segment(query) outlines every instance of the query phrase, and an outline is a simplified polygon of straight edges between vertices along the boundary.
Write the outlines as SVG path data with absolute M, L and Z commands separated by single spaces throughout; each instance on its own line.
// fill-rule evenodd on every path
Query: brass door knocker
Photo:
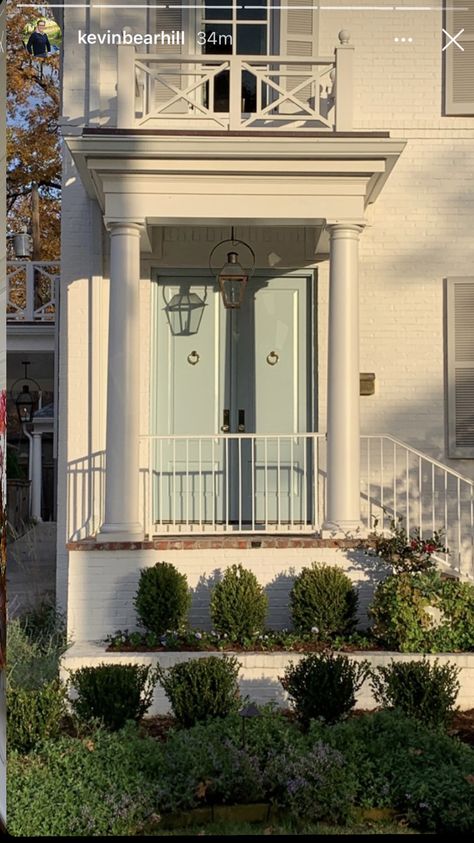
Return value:
M 275 351 L 271 351 L 267 356 L 266 359 L 268 364 L 274 366 L 279 360 L 279 356 Z

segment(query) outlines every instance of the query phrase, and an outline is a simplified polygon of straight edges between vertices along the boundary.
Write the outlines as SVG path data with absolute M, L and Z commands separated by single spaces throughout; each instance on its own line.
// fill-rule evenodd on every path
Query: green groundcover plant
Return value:
M 296 818 L 350 822 L 355 808 L 387 807 L 406 817 L 413 827 L 427 832 L 450 833 L 466 832 L 474 828 L 474 752 L 468 745 L 396 712 L 385 711 L 354 717 L 331 727 L 315 720 L 304 734 L 296 723 L 268 706 L 242 727 L 242 719 L 237 713 L 187 729 L 172 730 L 166 742 L 152 740 L 131 724 L 121 731 L 109 733 L 99 729 L 82 738 L 67 737 L 46 743 L 28 756 L 10 753 L 8 790 L 9 830 L 13 835 L 36 836 L 122 835 L 138 833 L 150 816 L 211 805 L 272 801 Z
M 43 744 L 41 751 L 25 757 L 15 753 L 10 753 L 8 764 L 7 798 L 8 802 L 8 829 L 11 835 L 28 837 L 57 836 L 108 836 L 133 834 L 140 823 L 154 810 L 156 782 L 159 778 L 160 748 L 154 741 L 140 737 L 137 729 L 132 727 L 115 733 L 98 730 L 83 739 L 66 737 Z

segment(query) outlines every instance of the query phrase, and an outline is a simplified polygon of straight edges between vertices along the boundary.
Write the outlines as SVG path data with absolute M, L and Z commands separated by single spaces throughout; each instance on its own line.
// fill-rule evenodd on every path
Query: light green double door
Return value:
M 225 310 L 217 285 L 204 275 L 157 276 L 153 285 L 152 422 L 153 441 L 151 449 L 153 521 L 158 524 L 197 525 L 229 525 L 245 530 L 271 529 L 275 525 L 305 524 L 311 517 L 311 442 L 302 435 L 312 429 L 312 277 L 293 274 L 281 277 L 257 276 L 249 282 L 241 310 Z

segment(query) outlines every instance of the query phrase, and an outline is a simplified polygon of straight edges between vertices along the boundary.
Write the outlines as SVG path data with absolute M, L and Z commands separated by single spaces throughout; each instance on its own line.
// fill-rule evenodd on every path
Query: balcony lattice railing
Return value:
M 141 438 L 140 499 L 141 519 L 147 536 L 211 534 L 314 534 L 320 531 L 325 519 L 327 470 L 326 463 L 326 438 L 324 434 L 306 433 L 289 435 L 221 434 L 206 436 L 146 436 Z M 435 531 L 444 531 L 449 555 L 437 559 L 442 567 L 467 579 L 474 579 L 474 481 L 464 477 L 444 464 L 388 435 L 366 435 L 361 437 L 361 522 L 366 531 L 373 529 L 376 518 L 379 530 L 390 530 L 390 521 L 401 516 L 408 531 L 416 527 L 425 538 Z M 104 452 L 70 463 L 68 485 L 69 535 L 73 541 L 93 534 L 103 521 L 106 465 Z
M 57 262 L 13 261 L 7 263 L 7 288 L 8 292 L 7 307 L 7 321 L 16 322 L 35 322 L 42 323 L 55 321 L 56 313 L 56 288 L 59 281 L 59 269 L 61 265 Z
M 352 106 L 353 48 L 349 46 L 347 32 L 342 32 L 333 56 L 319 57 L 215 55 L 167 56 L 136 52 L 133 46 L 121 45 L 118 50 L 117 122 L 119 128 L 145 128 L 206 129 L 239 131 L 256 129 L 345 131 L 352 130 Z

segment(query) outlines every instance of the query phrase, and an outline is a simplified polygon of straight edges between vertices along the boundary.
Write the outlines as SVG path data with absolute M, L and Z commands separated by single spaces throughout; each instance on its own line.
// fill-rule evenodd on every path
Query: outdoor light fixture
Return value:
M 209 263 L 211 271 L 217 278 L 222 296 L 224 307 L 230 309 L 235 309 L 240 308 L 243 300 L 247 283 L 253 272 L 255 265 L 255 255 L 251 247 L 243 241 L 234 238 L 234 228 L 232 227 L 231 234 L 231 238 L 220 242 L 215 246 L 210 255 L 209 259 Z M 212 265 L 212 259 L 217 250 L 228 244 L 233 247 L 227 253 L 227 259 L 220 271 L 216 272 Z M 251 258 L 250 268 L 242 267 L 236 245 L 247 250 Z
M 32 242 L 31 237 L 27 232 L 26 227 L 24 227 L 20 233 L 11 233 L 7 234 L 7 238 L 13 240 L 13 248 L 16 259 L 27 258 L 29 259 L 31 254 Z
M 17 398 L 15 404 L 16 402 L 17 411 L 19 419 L 22 424 L 31 422 L 33 415 L 34 399 L 31 393 L 30 393 L 28 384 L 24 384 L 21 392 Z
M 30 361 L 21 361 L 24 368 L 24 377 L 15 381 L 11 388 L 10 393 L 15 403 L 19 420 L 22 425 L 32 422 L 34 412 L 36 408 L 36 399 L 30 390 L 30 383 L 35 387 L 39 395 L 41 394 L 39 383 L 33 379 L 28 377 L 27 368 L 30 364 Z M 21 390 L 16 394 L 15 387 L 21 383 Z
M 261 712 L 257 705 L 252 702 L 248 702 L 244 707 L 240 709 L 238 713 L 241 718 L 242 728 L 242 747 L 245 748 L 246 744 L 246 721 L 257 717 L 261 716 Z
M 185 290 L 175 294 L 166 305 L 166 313 L 170 326 L 172 334 L 176 336 L 183 335 L 190 335 L 198 333 L 199 328 L 206 304 L 205 301 L 196 293 L 190 292 L 188 287 Z

